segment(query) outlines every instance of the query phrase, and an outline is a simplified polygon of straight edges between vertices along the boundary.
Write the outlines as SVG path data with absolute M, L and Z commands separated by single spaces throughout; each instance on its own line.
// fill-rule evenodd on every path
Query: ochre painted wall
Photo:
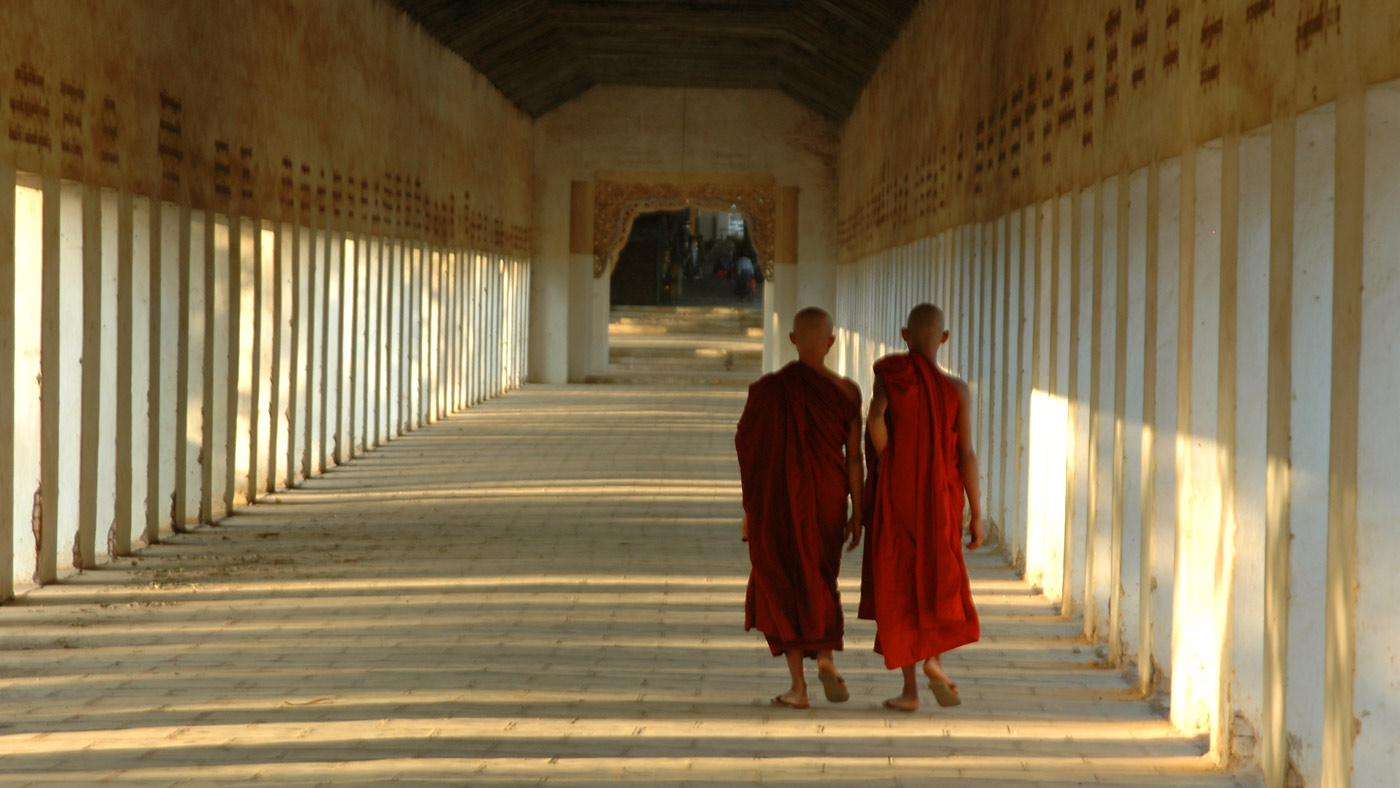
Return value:
M 844 126 L 839 165 L 839 255 L 843 263 L 967 222 L 992 218 L 1013 209 L 1182 152 L 1188 145 L 1255 128 L 1400 75 L 1400 6 L 1390 0 L 1081 0 L 1035 3 L 1024 0 L 987 0 L 979 2 L 922 3 L 879 67 Z
M 527 250 L 530 215 L 531 121 L 467 64 L 438 44 L 388 3 L 274 1 L 216 3 L 199 0 L 136 0 L 132 2 L 19 0 L 6 4 L 0 41 L 0 157 L 24 171 L 48 174 L 211 210 L 285 220 L 315 216 L 343 217 L 344 225 L 522 254 Z

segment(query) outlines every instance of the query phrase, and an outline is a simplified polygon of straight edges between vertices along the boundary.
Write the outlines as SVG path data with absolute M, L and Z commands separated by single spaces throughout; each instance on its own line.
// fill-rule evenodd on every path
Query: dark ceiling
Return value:
M 393 0 L 432 35 L 483 73 L 516 105 L 536 118 L 598 84 L 688 87 L 778 89 L 831 120 L 841 121 L 848 115 L 880 59 L 903 26 L 918 0 Z

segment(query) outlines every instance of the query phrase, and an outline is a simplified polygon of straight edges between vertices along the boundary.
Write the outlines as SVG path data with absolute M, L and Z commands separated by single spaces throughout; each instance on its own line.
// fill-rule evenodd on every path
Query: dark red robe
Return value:
M 775 657 L 794 648 L 809 653 L 843 648 L 844 623 L 837 583 L 847 520 L 849 481 L 844 449 L 851 421 L 859 418 L 859 406 L 834 379 L 796 361 L 752 384 L 735 439 L 740 466 L 744 509 L 749 525 L 749 550 L 752 567 L 746 594 L 745 630 L 756 628 L 764 633 Z
M 957 461 L 959 398 L 954 383 L 931 362 L 919 354 L 896 354 L 875 362 L 875 372 L 883 381 L 889 403 L 885 418 L 890 442 L 878 458 L 867 440 L 867 458 L 871 468 L 867 478 L 865 521 L 867 525 L 859 618 L 877 621 L 876 652 L 883 655 L 887 668 L 903 667 L 978 640 L 980 632 L 961 546 L 965 491 Z

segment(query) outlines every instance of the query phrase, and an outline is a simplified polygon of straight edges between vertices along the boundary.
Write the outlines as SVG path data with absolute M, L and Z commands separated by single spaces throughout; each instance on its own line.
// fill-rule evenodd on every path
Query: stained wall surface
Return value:
M 840 364 L 868 387 L 872 360 L 899 345 L 898 328 L 911 304 L 930 299 L 948 308 L 953 333 L 941 361 L 972 384 L 985 511 L 996 524 L 1001 547 L 1065 612 L 1079 615 L 1107 665 L 1129 670 L 1142 692 L 1160 695 L 1178 729 L 1207 735 L 1216 758 L 1260 767 L 1269 786 L 1389 785 L 1400 770 L 1400 685 L 1395 678 L 1400 619 L 1396 609 L 1393 467 L 1400 434 L 1387 399 L 1400 358 L 1396 325 L 1400 206 L 1398 13 L 1393 3 L 1364 0 L 1100 0 L 1036 4 L 1008 1 L 977 4 L 923 3 L 885 59 L 844 128 L 838 168 Z
M 309 477 L 395 436 L 520 383 L 525 367 L 532 124 L 481 77 L 384 3 L 75 2 L 8 3 L 0 33 L 0 316 L 0 463 L 0 597 L 100 563 L 173 531 L 217 521 L 233 508 Z
M 607 363 L 608 279 L 594 279 L 592 255 L 570 253 L 570 195 L 573 182 L 593 182 L 599 173 L 640 173 L 702 179 L 706 173 L 722 176 L 749 175 L 770 177 L 780 187 L 798 188 L 796 260 L 781 260 L 773 285 L 765 291 L 766 327 L 789 322 L 796 304 L 835 306 L 835 162 L 837 131 L 830 122 L 777 91 L 600 86 L 538 119 L 535 124 L 534 225 L 531 346 L 531 377 L 546 382 L 583 379 Z M 770 366 L 786 358 L 780 345 L 766 352 Z

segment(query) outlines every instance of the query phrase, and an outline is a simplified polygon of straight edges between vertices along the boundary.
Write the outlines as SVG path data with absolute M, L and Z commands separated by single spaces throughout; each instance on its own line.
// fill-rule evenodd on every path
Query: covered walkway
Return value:
M 967 698 L 962 708 L 901 715 L 878 707 L 897 685 L 870 651 L 873 626 L 854 620 L 859 561 L 846 560 L 848 641 L 842 663 L 854 696 L 844 707 L 816 701 L 810 711 L 775 710 L 765 701 L 785 680 L 757 634 L 742 631 L 742 598 L 747 562 L 738 534 L 738 488 L 731 440 L 744 394 L 730 390 L 532 386 L 413 432 L 210 526 L 171 536 L 115 563 L 30 592 L 0 610 L 0 784 L 258 785 L 599 785 L 606 784 L 707 785 L 1172 786 L 1239 786 L 1251 781 L 1211 771 L 1205 738 L 1183 739 L 1118 670 L 1101 668 L 1080 622 L 1065 618 L 990 551 L 971 561 L 985 639 L 950 660 Z

